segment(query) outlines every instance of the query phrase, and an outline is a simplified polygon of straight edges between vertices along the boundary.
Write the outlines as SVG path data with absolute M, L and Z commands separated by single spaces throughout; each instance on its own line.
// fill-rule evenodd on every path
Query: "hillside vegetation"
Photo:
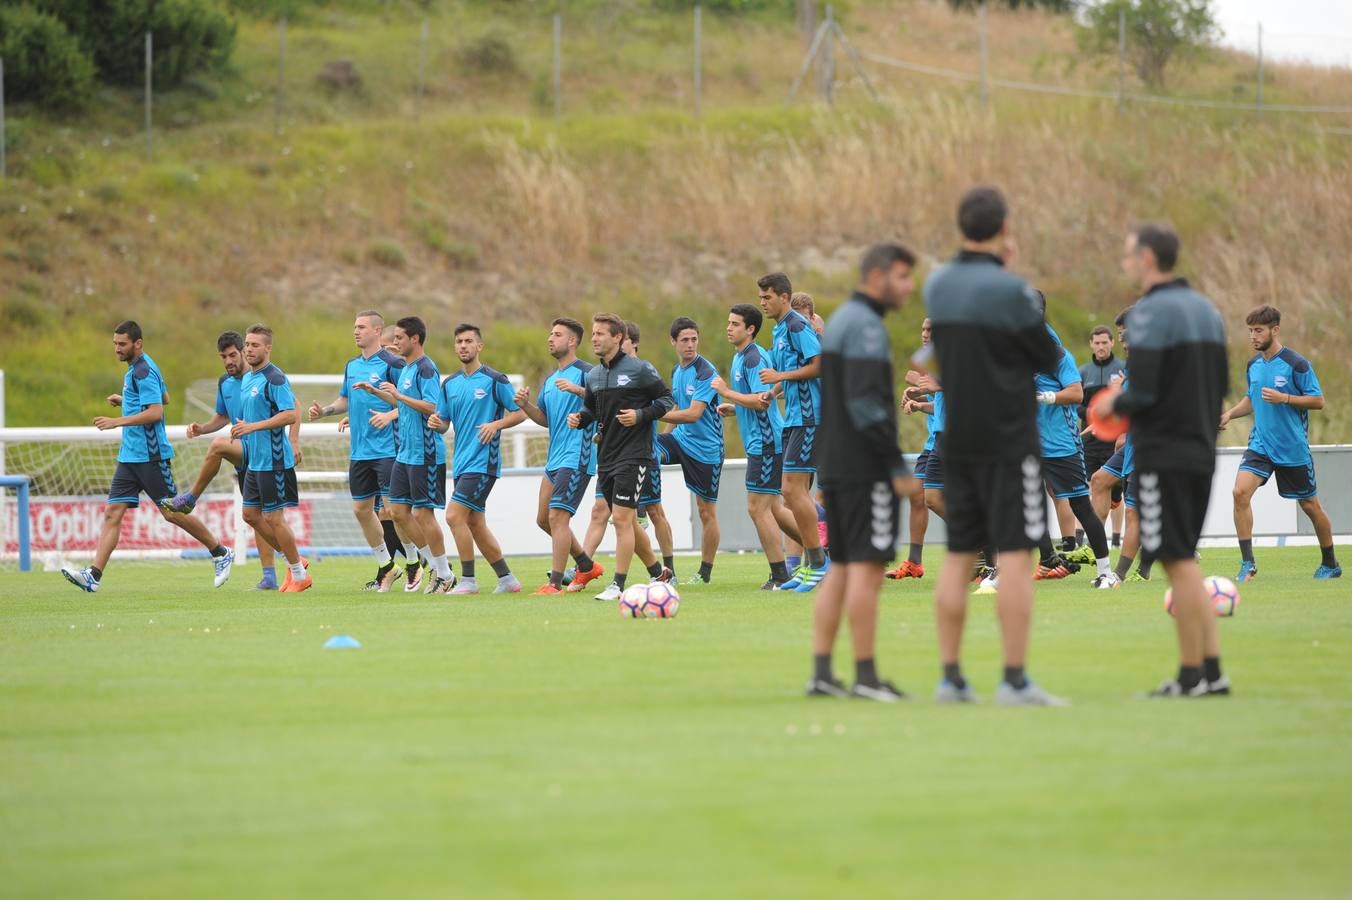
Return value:
M 172 385 L 215 374 L 214 334 L 261 318 L 279 329 L 278 363 L 293 371 L 334 371 L 350 354 L 349 317 L 366 305 L 429 319 L 432 354 L 450 366 L 449 330 L 462 319 L 484 324 L 490 364 L 534 376 L 544 371 L 543 332 L 552 315 L 614 309 L 645 325 L 645 354 L 666 369 L 665 323 L 684 312 L 704 323 L 706 354 L 721 364 L 730 356 L 720 327 L 728 304 L 754 299 L 754 277 L 778 267 L 830 306 L 848 291 L 859 248 L 880 237 L 902 238 L 933 262 L 954 250 L 953 201 L 974 180 L 1000 183 L 1012 198 L 1022 271 L 1049 293 L 1053 321 L 1078 351 L 1090 325 L 1110 318 L 1133 297 L 1117 271 L 1123 229 L 1137 218 L 1169 218 L 1185 236 L 1185 272 L 1224 307 L 1232 324 L 1236 379 L 1246 356 L 1241 314 L 1262 301 L 1283 307 L 1286 340 L 1315 361 L 1329 394 L 1352 386 L 1347 285 L 1352 282 L 1352 138 L 1309 117 L 1147 107 L 999 92 L 983 107 L 972 85 L 869 68 L 883 99 L 873 103 L 839 52 L 838 104 L 784 103 L 804 42 L 789 18 L 771 10 L 740 17 L 705 15 L 703 117 L 692 116 L 689 12 L 655 12 L 645 4 L 591 2 L 566 20 L 562 119 L 551 115 L 548 15 L 534 3 L 432 5 L 424 97 L 414 98 L 422 6 L 313 8 L 288 25 L 284 129 L 274 134 L 277 29 L 270 21 L 241 18 L 234 70 L 159 98 L 153 158 L 146 160 L 136 96 L 106 90 L 97 109 L 75 120 L 11 110 L 10 178 L 0 191 L 0 353 L 9 383 L 9 424 L 68 424 L 88 419 L 119 377 L 108 334 L 119 318 L 137 317 Z M 845 28 L 861 49 L 974 72 L 975 21 L 927 0 L 858 1 L 845 10 Z M 1042 14 L 991 14 L 991 65 L 994 76 L 1111 89 L 1116 74 L 1082 62 L 1069 23 Z M 1220 52 L 1171 82 L 1180 94 L 1226 100 L 1252 97 L 1252 59 Z M 1274 66 L 1265 92 L 1269 102 L 1352 104 L 1347 72 Z M 1312 420 L 1315 440 L 1352 440 L 1352 419 L 1338 401 Z M 362 87 L 336 90 L 315 80 L 326 62 L 351 60 Z M 921 313 L 918 297 L 894 324 L 900 349 L 913 343 Z

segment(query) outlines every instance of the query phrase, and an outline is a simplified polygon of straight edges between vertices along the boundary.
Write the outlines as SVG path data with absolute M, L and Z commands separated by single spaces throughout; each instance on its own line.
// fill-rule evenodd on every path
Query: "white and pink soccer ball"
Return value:
M 1234 615 L 1240 600 L 1239 590 L 1233 581 L 1221 576 L 1207 576 L 1203 581 L 1204 591 L 1214 610 L 1217 617 L 1229 617 Z M 1172 590 L 1167 590 L 1164 596 L 1164 610 L 1173 616 Z
M 622 594 L 618 603 L 621 615 L 631 618 L 641 618 L 668 619 L 676 616 L 680 606 L 680 596 L 673 585 L 658 582 L 650 584 L 636 584 L 628 587 Z

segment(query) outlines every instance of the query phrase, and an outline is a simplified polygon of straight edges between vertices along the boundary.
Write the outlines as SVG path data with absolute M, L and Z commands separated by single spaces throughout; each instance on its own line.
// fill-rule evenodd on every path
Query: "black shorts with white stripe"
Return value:
M 831 556 L 834 563 L 869 562 L 886 563 L 894 558 L 896 545 L 899 538 L 899 499 L 894 492 L 890 481 L 882 480 L 872 483 L 836 485 L 822 488 Z
M 1039 457 L 1030 455 L 1022 459 L 945 459 L 945 494 L 948 547 L 951 552 L 974 553 L 993 545 L 1000 552 L 1030 549 L 1036 546 L 1046 532 L 1046 503 Z
M 1212 473 L 1152 468 L 1147 470 L 1138 465 L 1132 476 L 1140 523 L 1142 559 L 1165 562 L 1193 559 L 1202 533 L 1210 497 Z

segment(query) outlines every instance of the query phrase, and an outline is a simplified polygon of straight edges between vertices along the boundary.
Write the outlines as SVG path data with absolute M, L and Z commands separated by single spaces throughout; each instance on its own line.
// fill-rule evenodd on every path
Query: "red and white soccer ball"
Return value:
M 621 615 L 630 618 L 638 618 L 643 616 L 642 610 L 648 594 L 648 584 L 635 584 L 626 588 L 618 602 L 618 607 Z
M 1234 615 L 1240 600 L 1238 588 L 1232 580 L 1221 576 L 1207 576 L 1203 581 L 1204 591 L 1215 612 L 1217 617 L 1229 617 Z M 1173 613 L 1172 590 L 1167 590 L 1164 597 L 1164 608 L 1172 617 Z
M 646 618 L 665 619 L 674 618 L 677 614 L 680 607 L 680 598 L 674 586 L 667 583 L 658 582 L 646 586 L 646 598 L 641 608 L 642 613 Z

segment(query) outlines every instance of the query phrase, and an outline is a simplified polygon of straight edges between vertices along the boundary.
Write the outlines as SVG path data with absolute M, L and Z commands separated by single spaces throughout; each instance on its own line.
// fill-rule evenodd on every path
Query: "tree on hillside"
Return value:
M 1054 12 L 1067 12 L 1074 8 L 1074 0 L 947 0 L 948 4 L 955 10 L 976 10 L 984 5 L 1003 7 L 1013 10 L 1024 9 L 1043 9 Z
M 1083 10 L 1086 26 L 1081 33 L 1083 47 L 1094 53 L 1117 54 L 1119 42 L 1119 21 L 1125 24 L 1125 49 L 1128 60 L 1139 78 L 1153 91 L 1164 90 L 1166 69 L 1171 63 L 1192 58 L 1217 38 L 1218 29 L 1210 0 L 1095 0 Z

